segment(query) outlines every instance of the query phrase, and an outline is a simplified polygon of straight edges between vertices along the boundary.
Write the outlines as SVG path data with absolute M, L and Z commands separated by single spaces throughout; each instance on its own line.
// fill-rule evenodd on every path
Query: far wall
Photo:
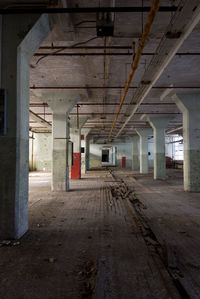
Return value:
M 49 133 L 34 133 L 34 139 L 29 138 L 29 166 L 30 170 L 43 171 L 51 171 L 52 159 L 52 135 Z M 108 146 L 117 146 L 117 165 L 121 167 L 122 163 L 122 157 L 126 157 L 126 168 L 132 168 L 132 138 L 124 138 L 115 141 L 111 144 L 105 144 Z M 177 135 L 172 137 L 166 137 L 166 145 L 165 147 L 166 151 L 166 155 L 179 160 L 183 159 L 183 145 L 178 143 L 174 143 L 177 139 L 181 139 L 183 138 Z M 104 144 L 90 144 L 90 167 L 93 168 L 102 166 L 101 158 L 102 152 L 102 147 L 105 146 Z M 149 161 L 149 167 L 153 169 L 154 149 L 154 138 L 150 138 L 148 143 Z M 82 170 L 84 173 L 84 166 L 85 152 L 82 156 Z M 81 140 L 81 146 L 85 148 L 85 140 Z M 33 142 L 33 157 L 32 154 L 32 140 Z
M 126 157 L 126 168 L 132 168 L 132 139 L 130 138 L 125 138 L 117 140 L 114 142 L 106 145 L 107 146 L 116 146 L 117 148 L 117 166 L 121 167 L 122 165 L 122 157 Z M 90 168 L 102 167 L 102 149 L 105 145 L 102 144 L 91 144 L 90 147 Z M 148 150 L 150 154 L 149 157 L 149 167 L 153 167 L 153 139 L 150 139 L 148 145 Z
M 51 164 L 52 158 L 52 135 L 49 133 L 44 133 L 46 134 L 40 133 L 34 133 L 34 139 L 29 138 L 29 168 L 30 170 L 39 171 L 51 171 L 51 167 L 52 163 Z

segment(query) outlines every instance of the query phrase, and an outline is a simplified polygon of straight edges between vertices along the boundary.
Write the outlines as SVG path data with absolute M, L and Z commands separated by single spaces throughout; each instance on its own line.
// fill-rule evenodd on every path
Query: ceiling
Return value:
M 52 112 L 45 100 L 51 92 L 66 95 L 72 92 L 80 96 L 80 100 L 70 113 L 70 117 L 89 117 L 83 128 L 91 128 L 90 134 L 100 141 L 106 142 L 118 109 L 119 105 L 131 67 L 145 24 L 148 12 L 114 12 L 110 15 L 114 20 L 114 32 L 112 37 L 98 37 L 96 27 L 96 13 L 74 13 L 57 15 L 57 24 L 52 32 L 43 43 L 32 58 L 30 65 L 30 110 L 34 113 L 30 114 L 30 130 L 34 132 L 51 132 Z M 166 34 L 169 30 L 169 26 L 177 31 L 184 29 L 190 16 L 187 8 L 181 12 L 173 11 L 158 11 L 149 33 L 148 38 L 138 64 L 111 136 L 112 141 L 116 136 L 132 136 L 135 132 L 134 128 L 150 126 L 142 115 L 170 116 L 171 120 L 168 126 L 167 131 L 182 127 L 182 115 L 171 99 L 172 94 L 178 92 L 190 93 L 200 91 L 200 25 L 196 25 L 191 33 L 171 57 L 167 65 L 162 67 L 165 57 L 159 54 L 159 49 L 165 45 L 166 55 L 175 48 L 180 37 L 176 36 L 166 40 Z M 13 8 L 15 5 L 23 7 L 66 7 L 70 8 L 105 7 L 151 7 L 153 1 L 129 0 L 98 0 L 37 1 L 6 1 L 1 2 L 1 7 Z M 173 8 L 179 5 L 184 8 L 190 2 L 191 6 L 200 1 L 176 1 L 162 0 L 161 7 Z M 149 85 L 148 92 L 142 97 L 142 84 Z M 160 73 L 154 81 L 155 73 Z M 167 95 L 161 100 L 163 94 Z M 159 63 L 153 63 L 153 59 Z M 178 130 L 172 133 L 182 131 Z

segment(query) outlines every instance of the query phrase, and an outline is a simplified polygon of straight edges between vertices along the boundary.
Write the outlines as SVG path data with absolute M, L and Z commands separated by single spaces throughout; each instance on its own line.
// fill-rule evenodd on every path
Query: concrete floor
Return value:
M 113 170 L 114 177 L 107 170 L 89 171 L 81 180 L 71 181 L 71 192 L 50 192 L 50 173 L 31 173 L 30 178 L 29 231 L 19 242 L 3 243 L 0 249 L 0 298 L 16 299 L 38 298 L 42 299 L 87 298 L 190 298 L 200 298 L 200 256 L 199 252 L 200 240 L 200 194 L 182 192 L 182 173 L 178 170 L 169 170 L 167 181 L 153 181 L 151 174 L 142 176 L 127 170 Z M 139 221 L 141 214 L 143 223 L 147 223 L 157 238 L 156 242 L 162 247 L 162 251 L 166 251 L 167 263 L 156 253 L 152 239 L 148 241 Z M 134 190 L 137 206 L 130 206 L 125 197 L 115 197 L 113 193 L 121 183 L 122 178 L 129 191 L 126 196 L 131 199 Z M 174 276 L 180 284 L 177 288 Z M 135 212 L 139 206 L 139 215 Z

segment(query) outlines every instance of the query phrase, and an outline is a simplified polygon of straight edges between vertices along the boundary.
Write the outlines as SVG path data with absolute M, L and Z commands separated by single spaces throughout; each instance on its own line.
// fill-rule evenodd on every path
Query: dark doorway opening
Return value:
M 109 162 L 109 150 L 102 150 L 102 162 Z

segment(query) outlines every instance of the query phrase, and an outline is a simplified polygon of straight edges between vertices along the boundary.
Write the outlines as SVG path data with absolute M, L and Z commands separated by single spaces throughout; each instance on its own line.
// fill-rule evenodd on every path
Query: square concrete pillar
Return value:
M 152 134 L 152 129 L 148 128 L 137 128 L 136 131 L 137 133 L 140 137 L 140 173 L 143 174 L 147 174 L 148 172 L 148 136 Z
M 86 158 L 85 156 L 86 160 L 85 167 L 86 167 L 86 171 L 88 171 L 90 168 L 90 144 L 92 137 L 89 135 L 87 135 L 86 138 Z
M 193 94 L 177 94 L 172 97 L 176 104 L 183 114 L 183 130 L 184 152 L 184 191 L 200 192 L 200 94 L 195 93 Z
M 166 173 L 166 167 L 165 148 L 165 129 L 171 119 L 172 118 L 166 117 L 161 117 L 151 116 L 146 118 L 148 119 L 148 120 L 153 129 L 154 135 L 154 178 L 155 180 L 160 179 L 165 179 Z
M 139 137 L 138 135 L 134 135 L 132 138 L 132 170 L 139 170 L 140 166 L 139 159 Z
M 52 191 L 69 191 L 69 177 L 68 154 L 69 130 L 69 113 L 80 99 L 80 96 L 75 94 L 71 94 L 64 92 L 49 93 L 45 95 L 45 100 L 51 108 L 53 112 L 53 118 L 52 137 L 53 141 L 52 162 L 52 181 L 51 185 L 52 187 Z
M 29 68 L 31 57 L 52 29 L 50 23 L 48 15 L 37 16 L 35 15 L 6 15 L 2 17 L 1 31 L 2 29 L 1 50 L 2 59 L 1 68 L 1 88 L 5 90 L 7 94 L 7 131 L 5 135 L 0 137 L 0 154 L 1 158 L 0 165 L 0 238 L 19 238 L 28 230 L 28 179 L 29 165 L 28 161 L 29 143 Z
M 88 157 L 88 138 L 87 138 L 89 133 L 91 130 L 92 129 L 83 128 L 85 129 L 81 129 L 81 135 L 85 136 L 84 137 L 85 147 L 85 152 L 81 154 L 81 173 L 84 173 L 85 174 L 87 170 L 87 165 L 88 161 L 87 163 Z

